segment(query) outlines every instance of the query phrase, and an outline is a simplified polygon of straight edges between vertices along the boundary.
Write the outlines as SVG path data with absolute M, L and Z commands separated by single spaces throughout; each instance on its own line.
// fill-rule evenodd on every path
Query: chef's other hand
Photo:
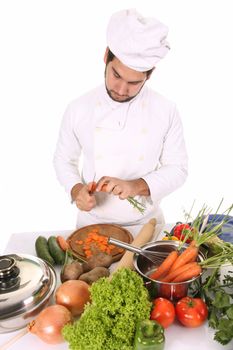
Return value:
M 96 205 L 96 201 L 95 197 L 92 193 L 92 189 L 93 183 L 91 182 L 86 185 L 80 183 L 75 185 L 72 189 L 71 192 L 72 199 L 76 204 L 76 205 L 80 210 L 85 211 L 89 211 L 95 207 Z
M 141 179 L 129 180 L 123 180 L 118 178 L 112 177 L 104 176 L 97 182 L 96 191 L 96 192 L 100 192 L 102 191 L 113 194 L 119 196 L 120 199 L 126 199 L 131 196 L 132 197 L 136 196 L 137 195 L 149 196 L 150 195 L 150 191 L 148 186 L 145 180 Z

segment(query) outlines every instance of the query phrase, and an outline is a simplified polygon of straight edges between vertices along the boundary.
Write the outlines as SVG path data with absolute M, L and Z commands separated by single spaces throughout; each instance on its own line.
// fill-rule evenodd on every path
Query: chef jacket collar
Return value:
M 114 131 L 121 130 L 123 129 L 127 120 L 128 116 L 128 112 L 130 107 L 133 102 L 140 99 L 144 93 L 145 86 L 143 86 L 141 90 L 137 96 L 133 99 L 131 101 L 122 103 L 112 100 L 107 93 L 105 85 L 103 84 L 100 89 L 100 92 L 97 97 L 97 101 L 95 110 L 94 115 L 94 122 L 95 128 L 102 128 Z

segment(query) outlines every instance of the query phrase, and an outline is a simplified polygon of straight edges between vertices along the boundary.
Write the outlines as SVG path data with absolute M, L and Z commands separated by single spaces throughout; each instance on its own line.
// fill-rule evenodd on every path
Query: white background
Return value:
M 232 99 L 233 61 L 232 38 L 233 28 L 231 0 L 212 1 L 162 0 L 133 1 L 121 0 L 116 1 L 32 0 L 0 1 L 0 160 L 1 164 L 0 177 L 0 254 L 12 232 L 30 232 L 71 229 L 75 228 L 76 210 L 69 202 L 69 198 L 57 181 L 53 167 L 52 160 L 62 116 L 68 102 L 102 82 L 104 69 L 103 56 L 105 49 L 105 31 L 109 17 L 113 12 L 126 8 L 134 7 L 144 15 L 156 17 L 169 26 L 169 39 L 172 49 L 163 61 L 159 63 L 149 83 L 154 89 L 176 102 L 182 116 L 190 162 L 188 179 L 184 186 L 166 198 L 162 204 L 167 222 L 182 220 L 184 208 L 187 212 L 195 199 L 197 210 L 205 203 L 215 210 L 222 197 L 224 200 L 222 210 L 227 208 L 233 200 L 232 171 L 232 122 L 233 114 Z

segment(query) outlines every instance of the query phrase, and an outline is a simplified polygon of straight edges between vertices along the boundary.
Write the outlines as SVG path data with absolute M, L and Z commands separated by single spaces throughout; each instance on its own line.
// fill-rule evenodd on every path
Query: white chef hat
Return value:
M 168 28 L 163 24 L 154 18 L 145 18 L 134 9 L 128 9 L 114 13 L 110 19 L 107 29 L 107 44 L 109 48 L 120 61 L 128 67 L 138 71 L 147 71 L 153 68 L 158 61 L 164 57 L 170 48 L 170 47 L 166 39 L 168 32 Z

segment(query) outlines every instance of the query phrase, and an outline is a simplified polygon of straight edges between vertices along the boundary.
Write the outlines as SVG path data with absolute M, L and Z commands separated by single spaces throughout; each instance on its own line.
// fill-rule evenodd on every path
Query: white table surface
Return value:
M 207 321 L 203 326 L 196 328 L 186 328 L 176 322 L 165 330 L 166 343 L 165 350 L 205 350 L 209 349 L 214 350 L 233 350 L 233 340 L 227 345 L 223 346 L 217 342 L 213 340 L 214 331 L 208 327 Z M 33 232 L 12 234 L 6 247 L 4 254 L 22 253 L 36 255 L 34 245 L 36 237 L 40 235 L 47 237 L 51 235 L 59 235 L 68 236 L 72 231 L 69 230 L 65 231 Z M 11 350 L 24 350 L 28 349 L 39 350 L 68 350 L 68 344 L 66 343 L 55 345 L 49 345 L 43 342 L 33 334 L 27 333 L 9 348 Z M 0 350 L 2 349 L 3 344 L 18 334 L 21 330 L 18 331 L 4 334 L 0 334 Z M 162 238 L 163 234 L 161 234 L 158 238 Z

